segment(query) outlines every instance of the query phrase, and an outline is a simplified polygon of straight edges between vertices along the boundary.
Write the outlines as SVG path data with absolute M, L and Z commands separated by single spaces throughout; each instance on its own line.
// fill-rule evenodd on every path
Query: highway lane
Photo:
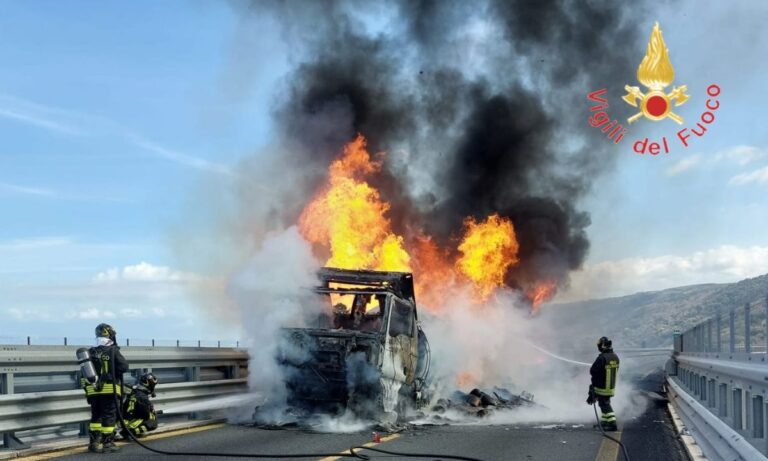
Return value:
M 532 426 L 438 426 L 414 428 L 396 435 L 374 446 L 382 449 L 402 452 L 461 455 L 486 460 L 524 461 L 535 460 L 557 460 L 592 461 L 596 459 L 603 442 L 602 436 L 590 427 L 574 427 L 568 426 L 549 429 L 543 429 Z M 359 446 L 371 441 L 371 432 L 348 434 L 315 433 L 298 430 L 268 430 L 251 427 L 226 425 L 222 427 L 146 442 L 152 446 L 163 450 L 208 453 L 264 453 L 268 454 L 311 453 L 339 454 L 352 446 Z M 187 458 L 160 455 L 149 452 L 135 445 L 124 445 L 119 453 L 104 455 L 78 453 L 55 457 L 59 460 L 91 460 L 106 457 L 116 460 L 174 460 Z M 372 459 L 414 459 L 378 455 Z M 333 457 L 316 456 L 309 459 L 330 461 Z M 232 458 L 209 456 L 204 459 L 223 460 Z M 423 459 L 441 459 L 438 457 L 428 457 Z M 369 451 L 365 454 L 375 455 Z
M 523 461 L 546 460 L 569 461 L 615 461 L 621 459 L 618 448 L 614 443 L 603 438 L 600 432 L 592 427 L 593 420 L 580 424 L 539 423 L 526 425 L 518 424 L 487 426 L 478 425 L 416 426 L 385 438 L 384 442 L 374 447 L 401 452 L 462 455 L 488 461 Z M 298 429 L 270 430 L 248 426 L 225 425 L 221 424 L 206 428 L 194 428 L 175 433 L 152 435 L 147 443 L 162 450 L 210 453 L 247 453 L 252 454 L 321 453 L 336 455 L 353 447 L 371 442 L 371 431 L 347 434 L 316 433 Z M 621 439 L 625 444 L 633 461 L 653 460 L 680 461 L 688 460 L 676 435 L 665 402 L 652 399 L 642 392 L 633 392 L 633 398 L 646 401 L 644 413 L 622 425 Z M 112 459 L 117 460 L 173 460 L 194 458 L 165 456 L 149 452 L 135 445 L 123 445 L 120 453 L 105 455 L 83 454 L 83 448 L 31 458 L 27 461 L 39 461 L 45 459 L 78 460 Z M 643 391 L 660 392 L 663 379 L 662 373 L 654 373 L 634 382 L 634 388 Z M 309 458 L 291 458 L 330 461 L 337 456 L 318 456 Z M 416 459 L 410 458 L 377 456 L 371 459 Z M 234 458 L 208 457 L 204 459 L 224 460 Z M 438 456 L 421 459 L 440 459 Z

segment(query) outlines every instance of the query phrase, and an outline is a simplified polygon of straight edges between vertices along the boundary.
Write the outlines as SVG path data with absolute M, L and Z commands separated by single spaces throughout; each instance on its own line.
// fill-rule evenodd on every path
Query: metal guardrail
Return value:
M 696 398 L 687 393 L 675 379 L 671 378 L 667 381 L 670 400 L 679 410 L 679 413 L 689 430 L 693 432 L 695 439 L 709 459 L 736 460 L 755 461 L 768 459 L 744 438 L 731 428 L 723 421 L 708 411 Z M 717 453 L 717 457 L 712 455 Z
M 768 339 L 768 299 L 728 310 L 728 323 L 724 322 L 721 314 L 702 322 L 683 333 L 675 333 L 673 359 L 668 370 L 668 387 L 672 402 L 679 407 L 684 421 L 709 459 L 743 460 L 768 460 L 768 406 L 768 357 L 766 343 Z
M 764 299 L 756 302 L 749 303 L 720 312 L 713 317 L 699 323 L 679 335 L 675 349 L 685 353 L 699 352 L 707 353 L 716 352 L 743 353 L 764 352 L 768 351 L 768 296 Z
M 90 408 L 85 400 L 83 391 L 78 390 L 39 393 L 19 394 L 0 396 L 0 432 L 11 432 L 77 423 L 88 420 L 90 416 Z M 157 397 L 152 401 L 158 410 L 166 410 L 171 404 L 178 403 L 187 404 L 219 396 L 242 392 L 247 389 L 247 378 L 201 382 L 180 383 L 157 386 Z
M 80 388 L 79 369 L 75 359 L 75 352 L 78 346 L 46 346 L 0 345 L 0 431 L 3 435 L 3 443 L 6 448 L 20 447 L 21 442 L 14 434 L 18 431 L 79 423 L 89 420 L 90 416 L 83 392 Z M 156 347 L 122 347 L 121 351 L 129 363 L 130 371 L 124 375 L 125 384 L 130 385 L 144 372 L 150 371 L 159 377 L 160 383 L 157 388 L 157 408 L 164 409 L 169 403 L 184 404 L 196 402 L 200 400 L 246 390 L 248 355 L 246 351 L 232 348 Z

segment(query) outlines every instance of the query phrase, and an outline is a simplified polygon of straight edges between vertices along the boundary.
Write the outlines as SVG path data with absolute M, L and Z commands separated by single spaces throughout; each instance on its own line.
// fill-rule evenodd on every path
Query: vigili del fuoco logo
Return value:
M 626 94 L 621 99 L 639 111 L 626 120 L 628 126 L 643 119 L 653 122 L 665 122 L 670 120 L 684 127 L 676 131 L 674 137 L 663 136 L 658 141 L 637 137 L 632 146 L 633 151 L 639 154 L 648 153 L 652 155 L 669 154 L 677 143 L 686 149 L 697 138 L 703 137 L 711 124 L 715 121 L 715 113 L 719 108 L 720 87 L 716 84 L 711 84 L 707 87 L 703 110 L 695 124 L 686 128 L 684 118 L 672 110 L 687 102 L 691 97 L 687 92 L 687 85 L 673 86 L 669 92 L 665 92 L 674 80 L 675 74 L 663 36 L 657 21 L 651 33 L 646 53 L 637 70 L 637 81 L 645 87 L 625 85 Z M 605 96 L 608 90 L 604 88 L 592 92 L 587 95 L 588 99 L 597 104 L 590 108 L 591 114 L 588 119 L 589 125 L 600 129 L 608 138 L 618 145 L 628 133 L 628 128 L 609 116 L 607 111 L 609 104 Z

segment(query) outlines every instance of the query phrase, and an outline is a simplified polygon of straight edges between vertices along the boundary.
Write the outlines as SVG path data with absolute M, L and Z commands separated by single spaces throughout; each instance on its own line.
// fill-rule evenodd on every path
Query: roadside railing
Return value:
M 5 448 L 18 448 L 26 445 L 14 435 L 18 431 L 75 424 L 79 425 L 81 433 L 85 433 L 85 423 L 90 417 L 83 392 L 80 388 L 80 372 L 75 357 L 76 345 L 56 346 L 0 345 L 0 430 Z M 169 404 L 186 404 L 227 394 L 244 392 L 247 388 L 248 354 L 242 349 L 219 347 L 132 347 L 120 348 L 130 365 L 130 371 L 123 376 L 126 385 L 132 385 L 141 374 L 151 371 L 159 380 L 156 403 L 158 409 L 163 409 Z
M 221 340 L 199 339 L 193 340 L 141 338 L 123 338 L 119 339 L 120 346 L 133 347 L 137 346 L 152 347 L 211 347 L 240 348 L 240 340 Z M 45 346 L 64 345 L 92 346 L 94 342 L 94 338 L 76 337 L 67 337 L 35 336 L 31 335 L 25 336 L 10 336 L 0 335 L 0 345 L 41 345 Z
M 668 388 L 671 402 L 679 408 L 681 417 L 709 459 L 768 459 L 768 418 L 768 337 L 766 326 L 768 315 L 768 298 L 721 312 L 682 333 L 675 333 L 673 358 L 668 369 Z
M 679 338 L 681 352 L 690 353 L 720 353 L 725 352 L 732 353 L 765 353 L 768 349 L 768 337 L 766 321 L 768 317 L 768 298 L 734 307 L 730 309 L 719 312 L 713 317 L 701 322 L 681 334 Z

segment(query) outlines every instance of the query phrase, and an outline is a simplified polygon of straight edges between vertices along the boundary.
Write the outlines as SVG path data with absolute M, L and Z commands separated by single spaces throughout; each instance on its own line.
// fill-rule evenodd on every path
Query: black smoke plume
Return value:
M 633 77 L 642 46 L 646 22 L 636 4 L 626 7 L 616 2 L 529 1 L 495 0 L 472 2 L 454 1 L 342 2 L 286 2 L 257 0 L 250 3 L 244 14 L 270 14 L 282 24 L 285 38 L 292 47 L 295 66 L 279 96 L 275 115 L 282 137 L 301 146 L 292 151 L 290 164 L 307 172 L 304 199 L 324 180 L 326 166 L 358 131 L 368 138 L 370 151 L 387 151 L 384 173 L 376 180 L 384 198 L 392 203 L 392 218 L 397 231 L 407 237 L 419 228 L 446 244 L 460 236 L 465 217 L 484 218 L 494 212 L 512 219 L 519 238 L 521 263 L 508 274 L 508 284 L 522 288 L 543 279 L 567 283 L 567 273 L 583 264 L 589 247 L 586 231 L 591 219 L 577 206 L 595 177 L 611 167 L 616 151 L 600 132 L 587 126 L 589 92 L 606 86 L 614 96 Z M 611 106 L 611 116 L 622 120 L 628 113 L 617 104 Z M 284 219 L 295 223 L 296 214 Z

